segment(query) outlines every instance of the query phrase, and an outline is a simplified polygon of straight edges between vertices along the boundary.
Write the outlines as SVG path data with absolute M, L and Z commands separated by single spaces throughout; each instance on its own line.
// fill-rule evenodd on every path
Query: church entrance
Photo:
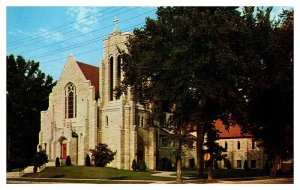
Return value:
M 66 144 L 63 144 L 62 142 L 61 147 L 62 151 L 61 155 L 62 159 L 66 159 L 67 155 L 66 157 L 67 153 L 67 149 Z

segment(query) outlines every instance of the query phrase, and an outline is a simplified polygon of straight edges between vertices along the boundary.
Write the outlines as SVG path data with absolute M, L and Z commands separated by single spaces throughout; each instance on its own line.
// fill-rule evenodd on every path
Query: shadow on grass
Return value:
M 125 180 L 129 177 L 125 176 L 115 176 L 117 177 L 112 177 L 106 179 L 115 180 Z
M 52 178 L 62 178 L 66 175 L 62 174 L 58 174 L 56 175 L 50 177 Z

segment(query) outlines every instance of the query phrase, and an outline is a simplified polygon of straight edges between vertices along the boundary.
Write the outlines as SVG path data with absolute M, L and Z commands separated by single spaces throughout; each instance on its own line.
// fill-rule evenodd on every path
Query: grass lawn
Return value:
M 151 172 L 136 172 L 125 170 L 120 170 L 118 169 L 105 167 L 105 168 L 94 167 L 76 166 L 65 166 L 61 167 L 50 167 L 46 168 L 43 172 L 39 173 L 36 173 L 26 174 L 22 177 L 41 178 L 62 178 L 85 179 L 99 179 L 122 180 L 157 180 L 161 181 L 174 180 L 173 178 L 163 177 L 151 176 Z
M 268 173 L 262 170 L 251 169 L 251 170 L 246 171 L 242 169 L 216 169 L 213 171 L 213 175 L 215 179 L 220 178 L 234 178 L 253 177 L 266 176 L 270 173 Z M 183 172 L 182 172 L 184 177 L 197 177 L 196 172 L 195 170 L 183 170 Z M 207 171 L 205 171 L 204 174 L 204 178 L 207 178 Z

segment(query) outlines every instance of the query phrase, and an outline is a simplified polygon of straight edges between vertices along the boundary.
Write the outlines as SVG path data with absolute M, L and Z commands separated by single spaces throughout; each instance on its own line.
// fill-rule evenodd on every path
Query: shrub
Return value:
M 131 167 L 133 171 L 137 171 L 138 170 L 138 166 L 136 161 L 135 158 L 132 162 L 132 167 Z
M 70 156 L 67 156 L 66 160 L 66 164 L 67 166 L 71 166 L 71 160 Z
M 146 168 L 146 164 L 144 160 L 141 160 L 139 163 L 139 170 L 142 171 L 146 171 L 147 167 Z
M 214 160 L 213 165 L 214 169 L 219 169 L 219 166 L 217 160 Z
M 60 160 L 57 156 L 55 163 L 55 166 L 58 167 L 60 167 Z
M 85 162 L 85 166 L 91 166 L 91 163 L 89 154 L 87 154 L 86 157 Z
M 114 156 L 116 155 L 116 152 L 114 152 L 110 149 L 109 149 L 107 144 L 105 144 L 99 143 L 98 146 L 94 147 L 96 148 L 94 149 L 89 150 L 92 152 L 92 159 L 97 167 L 104 167 L 109 163 L 114 160 Z
M 227 169 L 231 169 L 231 162 L 227 159 L 224 160 L 225 163 L 224 164 Z
M 48 156 L 44 150 L 43 151 L 41 146 L 39 146 L 39 150 L 35 155 L 32 160 L 32 164 L 34 167 L 33 172 L 34 170 L 34 174 L 36 172 L 39 167 L 48 162 Z
M 248 160 L 245 160 L 244 163 L 244 170 L 247 170 L 245 171 L 249 170 Z
M 189 166 L 190 168 L 194 168 L 195 166 L 195 160 L 196 159 L 193 158 L 189 159 Z

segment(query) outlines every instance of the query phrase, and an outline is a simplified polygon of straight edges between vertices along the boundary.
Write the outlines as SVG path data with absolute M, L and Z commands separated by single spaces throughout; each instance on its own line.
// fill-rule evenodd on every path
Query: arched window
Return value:
M 111 57 L 109 63 L 109 69 L 110 67 L 109 72 L 109 94 L 110 92 L 109 96 L 109 100 L 112 101 L 113 101 L 113 79 L 114 81 L 113 72 L 114 74 L 113 69 L 113 57 Z
M 121 75 L 121 59 L 120 54 L 117 58 L 117 75 L 118 87 L 120 85 Z
M 117 76 L 116 80 L 117 78 L 117 82 L 116 86 L 119 87 L 121 82 L 121 58 L 120 54 L 117 58 Z M 117 96 L 116 99 L 119 100 L 120 98 L 120 96 Z
M 237 148 L 239 151 L 240 147 L 240 141 L 238 141 L 237 144 Z
M 225 140 L 225 145 L 224 149 L 227 150 L 228 146 L 228 144 Z
M 65 88 L 65 118 L 76 118 L 77 116 L 77 99 L 76 88 L 74 84 L 70 82 L 70 83 L 67 84 Z

